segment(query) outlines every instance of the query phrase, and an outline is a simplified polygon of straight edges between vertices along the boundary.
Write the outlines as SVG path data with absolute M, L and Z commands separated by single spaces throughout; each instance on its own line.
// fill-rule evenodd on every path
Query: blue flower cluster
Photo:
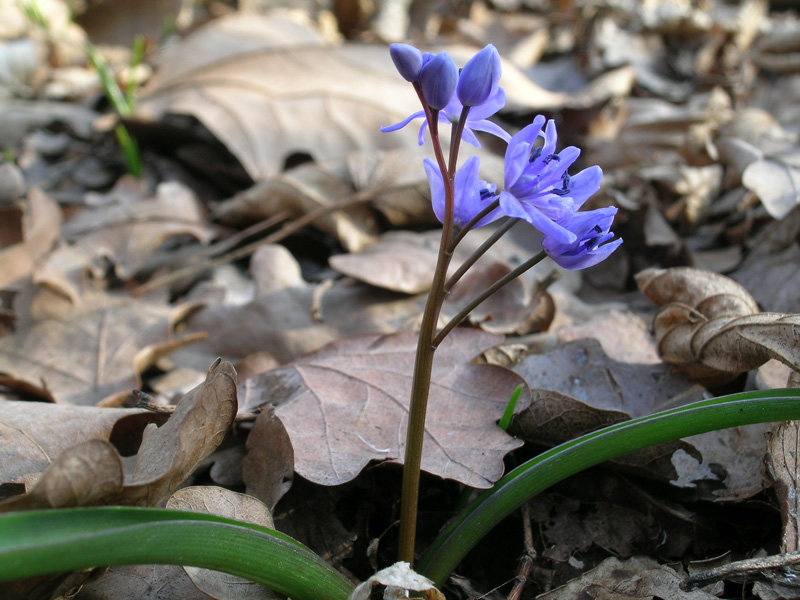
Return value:
M 573 145 L 556 152 L 557 135 L 555 123 L 540 115 L 529 125 L 512 136 L 488 119 L 505 106 L 505 93 L 499 85 L 501 66 L 499 54 L 493 45 L 488 45 L 469 60 L 460 72 L 447 52 L 423 53 L 408 44 L 391 44 L 389 53 L 401 76 L 415 86 L 427 109 L 413 114 L 399 123 L 380 129 L 385 132 L 401 129 L 415 119 L 423 119 L 419 135 L 419 144 L 424 144 L 429 117 L 440 123 L 458 124 L 463 119 L 461 140 L 480 148 L 474 130 L 490 133 L 507 142 L 504 167 L 504 189 L 498 192 L 498 186 L 478 178 L 478 157 L 468 158 L 454 176 L 454 224 L 464 227 L 497 200 L 497 207 L 479 220 L 474 226 L 482 226 L 504 216 L 525 220 L 544 234 L 542 245 L 546 253 L 563 268 L 573 270 L 587 268 L 605 259 L 623 242 L 608 232 L 618 209 L 611 207 L 588 211 L 579 210 L 586 200 L 600 188 L 602 169 L 593 165 L 571 176 L 568 171 L 581 152 Z M 444 175 L 434 161 L 425 158 L 424 164 L 430 185 L 434 212 L 440 221 L 444 220 L 445 194 Z

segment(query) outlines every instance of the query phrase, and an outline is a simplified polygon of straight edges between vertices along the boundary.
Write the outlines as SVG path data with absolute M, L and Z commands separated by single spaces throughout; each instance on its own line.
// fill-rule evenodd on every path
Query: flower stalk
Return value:
M 460 72 L 447 53 L 423 53 L 406 44 L 393 44 L 389 52 L 401 76 L 412 84 L 424 109 L 395 124 L 380 129 L 385 132 L 397 131 L 418 118 L 424 119 L 417 138 L 421 146 L 429 133 L 436 161 L 426 158 L 423 162 L 431 189 L 432 209 L 442 225 L 437 261 L 420 328 L 412 384 L 404 458 L 398 560 L 413 565 L 418 502 L 426 418 L 436 348 L 479 304 L 548 256 L 565 269 L 582 269 L 602 261 L 622 243 L 609 232 L 616 211 L 614 207 L 575 214 L 587 198 L 599 189 L 602 171 L 594 166 L 571 176 L 566 172 L 581 152 L 572 146 L 557 152 L 555 123 L 537 115 L 532 124 L 512 136 L 488 119 L 505 105 L 505 94 L 499 85 L 501 62 L 495 47 L 489 44 L 469 61 Z M 470 268 L 519 220 L 527 221 L 543 233 L 542 252 L 524 262 L 475 297 L 437 333 L 436 329 L 445 297 Z M 475 130 L 493 135 L 508 143 L 505 160 L 505 189 L 498 192 L 498 185 L 479 179 L 479 158 L 471 155 L 459 169 L 458 158 L 461 141 L 480 148 Z M 503 217 L 509 217 L 448 279 L 447 273 L 455 248 L 469 231 Z M 451 124 L 450 154 L 445 161 L 439 133 L 439 123 Z

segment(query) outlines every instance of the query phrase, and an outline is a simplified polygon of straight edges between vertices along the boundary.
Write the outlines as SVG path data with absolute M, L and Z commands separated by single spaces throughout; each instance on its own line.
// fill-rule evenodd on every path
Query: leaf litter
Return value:
M 0 5 L 0 133 L 5 153 L 0 180 L 0 510 L 107 504 L 157 505 L 185 484 L 201 508 L 258 522 L 274 510 L 276 525 L 361 581 L 394 562 L 398 488 L 413 350 L 437 235 L 415 131 L 387 137 L 377 129 L 417 110 L 416 98 L 395 72 L 384 44 L 365 43 L 404 29 L 421 46 L 447 49 L 459 61 L 487 42 L 501 47 L 508 108 L 499 116 L 511 130 L 540 110 L 558 120 L 560 135 L 586 149 L 582 162 L 604 168 L 604 187 L 589 203 L 620 208 L 615 228 L 627 242 L 613 259 L 579 276 L 539 266 L 478 309 L 438 352 L 424 467 L 425 495 L 421 539 L 430 539 L 451 512 L 462 487 L 488 488 L 506 469 L 546 447 L 609 424 L 720 393 L 798 383 L 800 224 L 797 14 L 781 3 L 560 3 L 557 9 L 519 2 L 472 3 L 459 12 L 418 7 L 387 28 L 383 6 L 298 10 L 232 11 L 225 16 L 183 13 L 168 48 L 150 39 L 135 116 L 125 122 L 142 146 L 146 176 L 139 182 L 126 176 L 99 96 L 98 79 L 79 50 L 88 36 L 60 0 L 47 0 L 43 29 L 27 20 L 19 4 Z M 574 477 L 530 502 L 538 556 L 523 597 L 775 598 L 796 595 L 787 578 L 740 578 L 759 569 L 743 562 L 797 551 L 795 425 L 775 424 L 715 432 L 638 453 Z M 242 583 L 210 572 L 143 566 L 110 570 L 82 587 L 76 598 L 241 598 Z M 501 599 L 523 548 L 519 518 L 513 517 L 459 569 L 477 595 Z M 514 230 L 453 291 L 444 307 L 446 316 L 536 251 L 537 241 Z M 679 585 L 707 559 L 724 554 L 730 564 L 714 585 L 691 591 Z M 42 599 L 73 593 L 87 577 L 81 573 L 37 583 Z M 529 387 L 508 434 L 495 425 L 512 390 L 521 381 Z M 119 81 L 133 81 L 126 47 L 101 47 Z M 500 180 L 496 148 L 487 143 L 481 155 L 488 180 Z M 105 14 L 107 35 L 128 47 L 131 29 L 112 27 Z M 92 6 L 75 8 L 92 37 Z M 32 588 L 4 589 L 4 597 L 33 598 Z M 476 232 L 456 252 L 465 254 L 482 241 Z M 137 408 L 133 389 L 143 390 L 147 408 Z M 448 583 L 446 597 L 463 597 Z

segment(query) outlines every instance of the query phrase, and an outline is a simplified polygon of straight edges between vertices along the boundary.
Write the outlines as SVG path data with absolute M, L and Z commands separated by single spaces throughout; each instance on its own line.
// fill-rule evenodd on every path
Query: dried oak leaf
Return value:
M 97 291 L 87 292 L 80 304 L 75 305 L 62 296 L 42 288 L 33 302 L 32 323 L 14 334 L 0 338 L 0 384 L 35 394 L 52 401 L 83 405 L 114 404 L 118 399 L 126 397 L 139 385 L 138 375 L 151 364 L 155 356 L 168 351 L 181 343 L 171 339 L 175 310 L 164 302 L 139 298 L 134 301 L 130 297 Z
M 199 119 L 225 144 L 255 180 L 272 176 L 282 171 L 286 158 L 295 153 L 306 153 L 319 162 L 342 156 L 353 150 L 378 151 L 417 144 L 415 132 L 385 135 L 378 128 L 399 121 L 418 109 L 419 103 L 411 87 L 397 73 L 385 47 L 359 44 L 326 47 L 315 33 L 290 24 L 283 17 L 262 17 L 251 14 L 237 14 L 217 19 L 196 31 L 180 44 L 165 61 L 137 102 L 136 117 L 155 120 L 167 113 L 188 113 Z
M 290 439 L 282 422 L 274 413 L 274 407 L 268 404 L 258 415 L 247 438 L 247 454 L 241 461 L 242 474 L 247 493 L 264 502 L 271 511 L 280 499 L 291 488 L 294 465 L 294 451 Z M 249 388 L 249 382 L 245 381 L 240 387 Z
M 174 236 L 189 235 L 204 243 L 209 243 L 215 233 L 205 223 L 200 204 L 192 191 L 178 182 L 160 183 L 154 194 L 150 193 L 145 182 L 125 175 L 108 194 L 95 197 L 92 201 L 96 206 L 88 207 L 68 220 L 62 229 L 65 244 L 50 254 L 44 264 L 35 272 L 34 281 L 48 285 L 77 301 L 82 292 L 85 271 L 89 269 L 96 278 L 101 279 L 106 275 L 106 259 L 115 265 L 115 274 L 122 280 L 129 280 L 137 274 L 151 255 L 164 241 Z
M 366 335 L 338 341 L 283 368 L 251 379 L 251 392 L 259 389 L 263 402 L 275 404 L 277 415 L 285 425 L 295 451 L 295 471 L 304 478 L 323 485 L 338 485 L 353 479 L 372 460 L 402 463 L 405 450 L 404 442 L 417 335 L 405 332 L 391 335 Z M 496 425 L 514 388 L 520 383 L 520 377 L 500 367 L 468 364 L 470 359 L 500 341 L 500 337 L 475 330 L 454 330 L 438 349 L 434 363 L 428 410 L 422 470 L 476 488 L 487 488 L 503 474 L 503 455 L 521 445 Z
M 237 493 L 224 488 L 208 486 L 195 486 L 179 489 L 167 501 L 166 508 L 171 509 L 203 512 L 251 523 L 274 529 L 274 525 L 271 512 L 261 501 L 248 495 Z M 203 568 L 184 566 L 184 571 L 199 590 L 218 600 L 280 600 L 285 597 L 261 585 L 243 578 Z
M 635 276 L 643 294 L 655 304 L 662 305 L 654 319 L 653 327 L 660 355 L 664 361 L 674 365 L 695 379 L 708 384 L 724 382 L 743 372 L 759 367 L 772 358 L 780 360 L 795 370 L 800 370 L 800 315 L 786 315 L 779 313 L 760 313 L 756 303 L 744 288 L 729 278 L 714 273 L 686 267 L 668 269 L 646 269 Z

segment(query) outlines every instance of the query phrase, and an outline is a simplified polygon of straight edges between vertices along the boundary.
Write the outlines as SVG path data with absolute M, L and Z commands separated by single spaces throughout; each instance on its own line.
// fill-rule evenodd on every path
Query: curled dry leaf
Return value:
M 766 474 L 770 481 L 777 497 L 783 527 L 783 531 L 780 549 L 780 553 L 797 552 L 800 548 L 800 499 L 797 494 L 798 484 L 798 468 L 800 441 L 799 424 L 795 421 L 780 424 L 769 440 L 769 450 L 765 458 Z
M 237 493 L 224 488 L 207 486 L 196 486 L 184 488 L 175 492 L 166 503 L 166 508 L 171 509 L 204 512 L 259 525 L 270 528 L 274 528 L 271 512 L 261 501 L 248 495 Z M 284 597 L 263 586 L 243 578 L 207 569 L 185 566 L 183 569 L 197 588 L 209 596 L 218 600 L 280 600 Z
M 665 362 L 673 364 L 694 378 L 708 384 L 722 383 L 743 372 L 759 367 L 771 358 L 780 360 L 795 370 L 800 370 L 800 315 L 786 315 L 779 313 L 760 313 L 756 303 L 745 289 L 731 279 L 714 273 L 686 267 L 669 269 L 648 269 L 635 276 L 643 294 L 655 304 L 662 305 L 655 317 L 653 325 L 659 352 Z
M 283 368 L 251 379 L 251 394 L 258 387 L 264 403 L 273 403 L 291 439 L 295 454 L 295 471 L 304 478 L 323 485 L 338 485 L 353 479 L 371 460 L 402 463 L 407 416 L 417 336 L 410 332 L 388 335 L 366 335 L 338 341 Z M 514 388 L 521 382 L 518 376 L 500 367 L 468 364 L 470 359 L 500 341 L 500 337 L 475 330 L 457 329 L 439 346 L 433 367 L 422 469 L 444 478 L 453 479 L 475 488 L 487 488 L 503 474 L 503 455 L 521 445 L 496 425 Z M 520 409 L 528 402 L 523 397 Z
M 233 423 L 237 410 L 236 373 L 231 364 L 218 359 L 209 369 L 205 382 L 190 391 L 179 401 L 173 414 L 162 427 L 149 426 L 145 429 L 133 472 L 118 497 L 109 500 L 109 504 L 155 506 L 175 489 L 217 448 Z

